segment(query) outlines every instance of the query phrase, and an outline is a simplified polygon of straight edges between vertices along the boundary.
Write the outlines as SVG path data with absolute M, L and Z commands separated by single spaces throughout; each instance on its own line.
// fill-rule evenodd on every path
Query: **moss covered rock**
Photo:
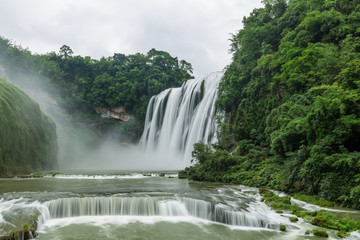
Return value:
M 326 238 L 328 237 L 328 233 L 325 231 L 321 229 L 314 229 L 313 232 L 314 235 L 317 236 Z
M 0 79 L 0 176 L 10 176 L 16 174 L 21 174 L 36 171 L 55 169 L 57 168 L 57 154 L 56 125 L 52 120 L 41 112 L 39 105 L 19 89 L 3 79 Z
M 280 230 L 282 231 L 286 231 L 286 226 L 284 225 L 280 225 Z

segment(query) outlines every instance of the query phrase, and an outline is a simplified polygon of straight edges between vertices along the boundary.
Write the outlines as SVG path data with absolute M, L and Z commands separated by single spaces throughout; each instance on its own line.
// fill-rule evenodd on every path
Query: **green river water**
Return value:
M 91 239 L 153 239 L 157 240 L 210 239 L 321 239 L 314 236 L 305 235 L 305 230 L 315 228 L 301 220 L 297 223 L 291 223 L 286 213 L 281 216 L 270 209 L 263 203 L 257 189 L 243 186 L 194 182 L 177 178 L 176 172 L 167 172 L 162 178 L 160 172 L 122 172 L 116 171 L 78 172 L 74 171 L 41 178 L 22 179 L 18 178 L 0 179 L 0 236 L 19 228 L 28 220 L 37 217 L 38 221 L 38 239 L 74 240 Z M 279 225 L 287 225 L 287 231 L 282 233 L 279 229 Z M 334 232 L 330 232 L 331 238 L 335 238 Z

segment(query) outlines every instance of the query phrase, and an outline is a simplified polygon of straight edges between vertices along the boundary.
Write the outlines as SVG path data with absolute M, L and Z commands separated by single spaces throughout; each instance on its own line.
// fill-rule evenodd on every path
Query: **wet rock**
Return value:
M 280 230 L 282 231 L 286 231 L 286 226 L 284 225 L 280 225 Z

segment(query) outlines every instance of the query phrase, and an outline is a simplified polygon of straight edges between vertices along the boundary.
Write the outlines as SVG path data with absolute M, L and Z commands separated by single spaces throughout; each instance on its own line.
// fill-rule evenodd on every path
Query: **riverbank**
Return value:
M 341 216 L 347 210 L 326 209 L 319 207 L 308 209 L 299 206 L 296 201 L 292 201 L 291 197 L 289 195 L 285 195 L 281 196 L 276 194 L 272 191 L 264 189 L 260 189 L 259 192 L 263 196 L 263 200 L 267 205 L 281 213 L 281 211 L 287 210 L 298 217 L 311 224 L 319 227 L 337 230 L 336 237 L 344 238 L 349 236 L 351 232 L 355 231 L 360 230 L 360 212 L 356 213 L 352 216 L 349 210 L 346 217 Z M 321 229 L 317 229 L 312 231 L 314 235 L 325 237 L 328 236 L 327 232 Z M 299 220 L 295 217 L 291 217 L 289 221 L 296 222 Z M 308 196 L 310 197 L 305 199 L 312 199 L 312 196 Z
M 295 216 L 288 218 L 292 222 L 297 222 L 299 217 L 306 222 L 318 227 L 337 230 L 336 236 L 342 238 L 348 237 L 350 233 L 355 231 L 360 230 L 360 212 L 353 214 L 349 213 L 357 210 L 349 209 L 339 209 L 339 205 L 337 203 L 328 201 L 318 196 L 297 193 L 289 195 L 272 190 L 266 185 L 261 185 L 259 191 L 260 195 L 263 197 L 262 201 L 277 212 L 281 214 L 284 212 Z M 202 165 L 196 165 L 179 172 L 179 178 L 186 179 L 186 178 L 198 181 L 210 180 L 210 182 L 221 182 L 221 180 L 226 180 L 222 182 L 229 182 L 226 176 L 226 172 L 222 178 L 220 177 L 221 171 L 220 171 L 213 175 L 211 171 L 205 171 L 193 173 L 204 166 Z M 322 229 L 307 230 L 307 234 L 311 233 L 317 236 L 323 237 L 327 237 L 328 233 Z M 308 203 L 311 207 L 304 208 L 305 204 L 303 203 Z M 259 187 L 259 185 L 253 183 L 251 187 Z M 232 183 L 236 183 L 238 182 L 230 181 Z M 286 227 L 281 230 L 286 230 Z M 213 169 L 214 165 L 210 168 Z M 241 182 L 237 184 L 242 184 Z

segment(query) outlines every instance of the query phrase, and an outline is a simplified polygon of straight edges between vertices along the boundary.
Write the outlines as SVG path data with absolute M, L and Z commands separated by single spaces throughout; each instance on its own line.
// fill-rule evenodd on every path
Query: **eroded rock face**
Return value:
M 111 108 L 111 109 L 103 107 L 95 107 L 95 109 L 96 113 L 100 113 L 102 118 L 111 118 L 116 119 L 120 121 L 127 121 L 131 119 L 134 119 L 134 116 L 131 115 L 126 112 L 124 108 L 120 106 L 120 107 Z

